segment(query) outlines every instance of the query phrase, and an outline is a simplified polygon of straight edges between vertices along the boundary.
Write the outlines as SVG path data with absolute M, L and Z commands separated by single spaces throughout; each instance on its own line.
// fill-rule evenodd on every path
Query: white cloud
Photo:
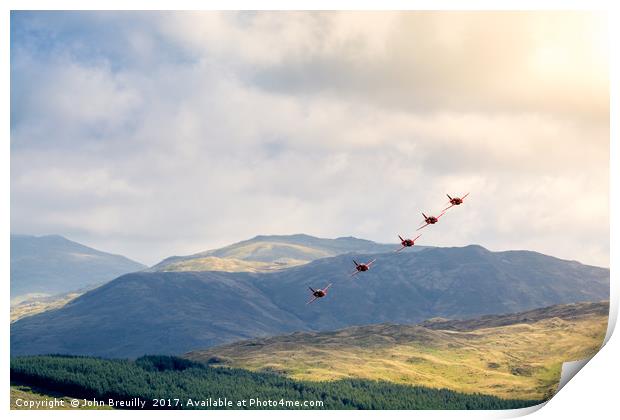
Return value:
M 591 17 L 579 14 L 541 14 L 512 16 L 444 14 L 433 15 L 294 13 L 107 14 L 45 15 L 36 21 L 55 33 L 54 55 L 26 37 L 12 41 L 12 64 L 12 231 L 31 233 L 58 233 L 151 263 L 169 255 L 190 253 L 260 234 L 304 232 L 324 236 L 356 235 L 387 242 L 418 227 L 421 211 L 438 211 L 447 194 L 472 193 L 465 206 L 455 209 L 422 237 L 424 243 L 442 245 L 477 243 L 496 249 L 526 248 L 597 264 L 608 264 L 608 119 L 605 56 L 593 51 Z M 72 39 L 87 39 L 92 50 L 85 57 Z M 578 61 L 580 66 L 558 73 L 554 63 L 563 68 Z M 28 32 L 29 20 L 12 22 Z

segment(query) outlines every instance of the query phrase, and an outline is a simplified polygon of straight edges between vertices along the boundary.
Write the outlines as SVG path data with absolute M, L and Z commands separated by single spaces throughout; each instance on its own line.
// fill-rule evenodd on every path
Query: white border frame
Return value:
M 131 1 L 109 0 L 93 0 L 86 2 L 75 0 L 58 0 L 53 2 L 41 0 L 7 0 L 2 2 L 0 20 L 0 71 L 4 95 L 1 107 L 0 127 L 5 134 L 0 155 L 1 191 L 3 199 L 0 203 L 1 218 L 0 267 L 5 295 L 3 306 L 7 315 L 10 305 L 9 265 L 10 239 L 10 119 L 10 28 L 10 10 L 248 10 L 430 10 L 599 10 L 609 14 L 611 59 L 610 110 L 611 119 L 610 146 L 610 267 L 615 267 L 619 253 L 617 237 L 611 234 L 619 229 L 616 215 L 620 210 L 618 203 L 619 165 L 620 150 L 618 146 L 618 77 L 620 70 L 618 63 L 618 46 L 612 40 L 620 39 L 618 25 L 620 21 L 617 7 L 613 1 L 579 1 L 575 0 L 555 1 L 546 0 L 498 1 L 470 0 L 465 1 L 395 0 L 374 1 L 318 0 L 299 0 L 294 3 L 283 0 L 264 0 L 253 2 L 249 0 L 212 0 L 208 2 L 196 0 L 141 0 Z M 525 409 L 498 411 L 335 411 L 303 411 L 294 413 L 301 418 L 310 418 L 318 415 L 330 418 L 337 416 L 350 418 L 387 416 L 404 419 L 413 416 L 421 418 L 509 418 L 532 413 L 545 405 L 549 406 L 533 415 L 537 418 L 589 418 L 609 417 L 610 412 L 616 412 L 616 387 L 620 368 L 614 354 L 620 354 L 618 339 L 611 336 L 617 320 L 619 293 L 616 275 L 612 268 L 611 275 L 610 318 L 605 347 L 591 361 L 578 380 L 573 380 L 546 404 Z M 46 411 L 47 416 L 119 416 L 125 418 L 135 415 L 166 419 L 171 413 L 150 410 L 137 412 L 121 411 Z M 235 418 L 247 415 L 257 418 L 287 418 L 292 414 L 288 411 L 253 411 L 249 413 L 237 411 L 216 411 L 206 415 L 224 418 Z M 5 323 L 3 333 L 4 338 L 0 358 L 2 365 L 0 375 L 9 384 L 9 350 L 10 324 Z M 36 418 L 38 411 L 9 411 L 10 399 L 8 391 L 4 395 L 4 407 L 14 417 Z M 204 416 L 205 412 L 184 412 L 184 416 Z

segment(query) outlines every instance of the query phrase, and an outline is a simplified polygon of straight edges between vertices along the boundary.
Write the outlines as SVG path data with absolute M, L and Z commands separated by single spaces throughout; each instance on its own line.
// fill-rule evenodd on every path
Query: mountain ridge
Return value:
M 555 304 L 609 299 L 609 270 L 523 251 L 510 254 L 495 253 L 478 246 L 446 248 L 426 248 L 416 252 L 369 254 L 354 254 L 361 260 L 379 258 L 370 271 L 350 278 L 353 267 L 350 253 L 320 259 L 296 267 L 265 273 L 201 271 L 177 272 L 141 272 L 124 275 L 95 290 L 86 293 L 60 309 L 22 319 L 11 325 L 11 354 L 63 353 L 84 354 L 111 357 L 133 357 L 148 353 L 174 354 L 248 338 L 275 335 L 298 330 L 332 330 L 349 326 L 387 322 L 400 323 L 417 323 L 433 317 L 468 318 L 489 314 L 517 312 Z M 334 283 L 328 296 L 310 305 L 305 305 L 309 292 L 306 287 L 321 287 L 330 282 Z
M 151 267 L 149 271 L 259 271 L 272 271 L 276 269 L 284 269 L 308 263 L 314 260 L 342 254 L 360 252 L 390 252 L 396 245 L 377 243 L 369 240 L 352 237 L 341 237 L 333 239 L 316 237 L 305 234 L 294 234 L 292 235 L 258 235 L 250 239 L 241 241 L 219 248 L 203 251 L 185 256 L 172 256 L 165 259 Z M 240 260 L 245 263 L 230 266 L 229 270 L 219 269 L 218 265 L 225 265 L 217 258 L 231 260 Z M 202 262 L 206 257 L 212 260 Z M 261 266 L 270 263 L 266 268 Z M 416 251 L 423 248 L 419 246 Z

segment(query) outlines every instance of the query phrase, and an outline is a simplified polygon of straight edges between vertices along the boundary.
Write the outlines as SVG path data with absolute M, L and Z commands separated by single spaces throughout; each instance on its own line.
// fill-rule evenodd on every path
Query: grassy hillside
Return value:
M 505 409 L 531 406 L 541 402 L 529 400 L 508 400 L 486 395 L 460 393 L 444 389 L 433 389 L 373 381 L 349 380 L 326 382 L 298 381 L 267 373 L 256 373 L 240 369 L 221 369 L 179 358 L 163 356 L 145 356 L 134 361 L 101 359 L 85 357 L 47 356 L 31 356 L 11 358 L 11 380 L 70 394 L 80 398 L 103 400 L 128 401 L 138 398 L 144 402 L 146 408 L 214 408 L 208 405 L 204 407 L 189 404 L 195 402 L 223 399 L 231 401 L 230 409 L 461 409 Z M 167 406 L 156 405 L 153 399 L 170 401 Z
M 339 331 L 320 333 L 300 333 L 263 339 L 245 341 L 186 354 L 189 359 L 208 362 L 216 366 L 233 366 L 258 371 L 276 372 L 298 380 L 336 380 L 346 378 L 357 378 L 383 380 L 397 383 L 449 389 L 467 393 L 475 392 L 513 399 L 542 399 L 551 395 L 557 387 L 563 362 L 583 359 L 593 355 L 601 345 L 607 328 L 608 302 L 591 304 L 561 305 L 520 314 L 487 317 L 483 320 L 465 321 L 434 321 L 425 323 L 426 327 L 386 324 L 347 328 Z
M 87 406 L 82 403 L 76 407 L 72 407 L 71 402 L 74 398 L 65 396 L 64 394 L 22 384 L 17 384 L 11 383 L 10 390 L 10 410 L 27 410 L 31 409 L 50 410 L 96 409 L 112 409 L 108 406 L 101 406 L 93 407 Z
M 236 272 L 267 272 L 296 266 L 305 264 L 309 261 L 304 260 L 288 259 L 271 262 L 249 261 L 233 258 L 222 258 L 211 256 L 206 256 L 177 261 L 164 266 L 159 270 L 164 272 L 175 271 L 213 271 Z
M 66 294 L 49 297 L 30 298 L 19 303 L 11 306 L 10 311 L 10 315 L 11 323 L 16 321 L 22 318 L 44 312 L 49 310 L 58 309 L 64 306 L 71 301 L 84 293 L 85 292 L 72 292 Z
M 237 272 L 267 272 L 301 265 L 317 259 L 353 252 L 368 253 L 373 252 L 387 252 L 393 249 L 396 245 L 379 244 L 371 241 L 351 237 L 332 239 L 318 238 L 302 234 L 294 235 L 275 235 L 259 236 L 221 248 L 202 252 L 187 256 L 178 256 L 167 258 L 152 268 L 156 271 L 214 271 Z

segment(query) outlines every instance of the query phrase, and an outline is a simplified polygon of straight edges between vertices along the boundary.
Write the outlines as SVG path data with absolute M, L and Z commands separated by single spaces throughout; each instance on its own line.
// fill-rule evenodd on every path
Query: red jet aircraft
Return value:
M 310 304 L 316 300 L 324 297 L 327 295 L 327 291 L 332 285 L 332 283 L 331 283 L 322 289 L 316 289 L 316 290 L 310 287 L 308 288 L 312 291 L 312 296 L 311 300 L 306 303 Z
M 356 271 L 351 274 L 352 277 L 360 272 L 364 272 L 369 270 L 371 266 L 376 260 L 377 259 L 375 259 L 371 261 L 366 263 L 361 263 L 363 264 L 357 263 L 354 259 L 353 261 L 356 266 Z
M 470 194 L 468 193 L 461 197 L 460 198 L 458 197 L 452 198 L 451 196 L 447 194 L 448 197 L 450 201 L 446 204 L 450 204 L 450 206 L 441 211 L 445 211 L 453 206 L 457 206 L 463 203 L 463 200 Z
M 417 229 L 415 230 L 419 230 L 427 226 L 427 225 L 434 224 L 438 222 L 439 218 L 445 214 L 445 212 L 442 212 L 439 216 L 435 217 L 436 216 L 426 216 L 423 212 L 422 214 L 425 220 L 421 226 Z
M 401 248 L 398 249 L 393 252 L 399 252 L 405 248 L 407 247 L 411 247 L 415 245 L 415 241 L 421 236 L 421 234 L 416 237 L 417 238 L 411 239 L 403 239 L 399 234 L 398 237 L 400 238 L 401 242 Z

